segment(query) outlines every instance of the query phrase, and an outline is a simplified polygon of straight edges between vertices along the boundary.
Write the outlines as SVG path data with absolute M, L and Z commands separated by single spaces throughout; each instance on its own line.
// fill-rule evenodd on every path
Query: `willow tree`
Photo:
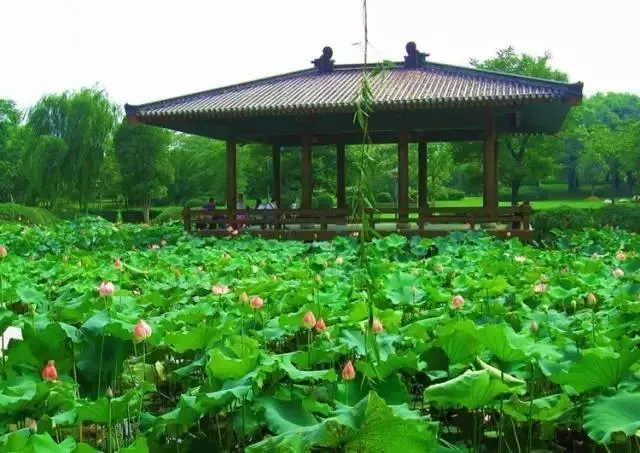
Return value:
M 143 209 L 144 220 L 148 223 L 150 210 L 153 199 L 166 197 L 168 190 L 167 186 L 173 182 L 174 172 L 169 159 L 168 150 L 172 140 L 172 134 L 167 130 L 142 124 L 129 124 L 125 122 L 117 129 L 114 139 L 114 151 L 121 170 L 123 190 L 127 199 L 139 203 Z
M 39 137 L 48 136 L 56 137 L 64 141 L 67 150 L 60 169 L 61 173 L 66 179 L 72 197 L 79 202 L 81 209 L 86 210 L 95 193 L 98 180 L 108 146 L 111 141 L 118 116 L 118 109 L 109 99 L 104 91 L 93 88 L 86 88 L 76 92 L 47 95 L 31 108 L 28 115 L 28 126 L 35 138 L 31 151 L 35 152 Z M 44 186 L 47 181 L 32 181 L 38 186 Z M 40 171 L 34 173 L 46 175 L 47 171 Z M 47 164 L 45 159 L 42 163 Z

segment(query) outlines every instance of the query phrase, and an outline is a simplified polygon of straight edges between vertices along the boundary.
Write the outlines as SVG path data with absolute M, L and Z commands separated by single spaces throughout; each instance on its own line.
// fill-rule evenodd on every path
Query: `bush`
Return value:
M 455 188 L 448 188 L 447 191 L 448 200 L 461 200 L 465 198 L 465 192 L 462 190 Z
M 0 204 L 0 221 L 9 222 L 16 222 L 35 225 L 52 225 L 59 221 L 57 217 L 46 209 L 7 203 L 8 204 Z
M 122 222 L 127 223 L 144 223 L 144 217 L 142 209 L 124 209 L 120 210 L 116 209 L 99 209 L 95 210 L 89 210 L 90 215 L 98 216 L 113 223 L 118 222 L 118 212 L 120 212 Z M 150 219 L 152 220 L 163 212 L 159 209 L 150 209 Z
M 177 207 L 169 207 L 164 209 L 160 214 L 152 219 L 151 223 L 155 225 L 176 221 L 183 221 L 183 208 Z
M 329 209 L 335 207 L 335 201 L 333 197 L 327 193 L 320 193 L 314 200 L 313 205 L 315 209 Z
M 193 198 L 195 199 L 191 199 L 186 202 L 185 202 L 184 206 L 190 208 L 199 208 L 203 206 L 208 203 L 209 198 Z
M 609 226 L 624 229 L 633 232 L 640 233 L 640 207 L 631 206 L 609 205 L 598 210 L 599 224 L 601 226 Z
M 377 203 L 392 203 L 394 200 L 392 196 L 389 192 L 381 192 L 376 195 L 375 199 Z
M 459 189 L 455 188 L 450 188 L 439 186 L 437 186 L 433 191 L 431 198 L 438 201 L 451 200 L 462 200 L 465 196 L 465 192 Z

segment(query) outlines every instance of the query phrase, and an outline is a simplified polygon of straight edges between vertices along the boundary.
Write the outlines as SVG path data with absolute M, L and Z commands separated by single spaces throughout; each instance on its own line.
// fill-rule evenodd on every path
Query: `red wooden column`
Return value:
M 235 221 L 236 216 L 237 186 L 237 149 L 235 136 L 230 136 L 226 142 L 227 189 L 226 198 L 228 217 L 231 223 Z
M 426 141 L 420 141 L 418 145 L 418 206 L 421 210 L 427 207 L 428 192 L 427 181 L 427 169 L 428 164 L 427 160 L 428 156 L 428 146 Z M 420 229 L 423 226 L 422 215 L 420 215 Z
M 272 197 L 276 202 L 279 209 L 283 208 L 281 204 L 281 148 L 279 144 L 275 143 L 272 146 L 272 152 L 273 188 Z
M 312 202 L 313 184 L 312 179 L 313 175 L 312 166 L 312 153 L 310 136 L 308 134 L 304 134 L 301 141 L 302 155 L 302 199 L 301 205 L 302 209 L 312 209 Z
M 398 144 L 398 203 L 400 211 L 409 209 L 409 194 L 408 190 L 409 168 L 408 147 L 409 149 L 409 136 L 407 132 L 400 133 Z M 408 216 L 406 213 L 398 215 L 398 228 L 408 228 Z
M 485 125 L 483 147 L 483 170 L 484 174 L 483 201 L 483 207 L 487 215 L 497 215 L 498 211 L 498 196 L 497 173 L 496 133 L 495 128 L 495 120 L 492 114 L 489 113 L 486 120 Z
M 345 161 L 345 146 L 344 142 L 339 142 L 336 149 L 337 153 L 337 208 L 341 209 L 347 207 L 346 196 L 346 184 Z

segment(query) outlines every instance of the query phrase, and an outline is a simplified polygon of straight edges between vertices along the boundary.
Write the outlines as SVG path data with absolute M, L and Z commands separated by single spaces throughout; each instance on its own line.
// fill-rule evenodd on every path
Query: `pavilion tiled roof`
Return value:
M 351 112 L 355 110 L 357 97 L 363 75 L 363 65 L 337 65 L 327 72 L 309 69 L 137 106 L 126 105 L 127 116 L 151 119 L 155 117 L 209 117 L 213 118 L 339 112 Z M 375 110 L 399 110 L 465 106 L 496 106 L 540 102 L 579 103 L 582 97 L 582 83 L 572 84 L 430 62 L 426 62 L 418 68 L 406 68 L 400 63 L 387 69 L 373 79 L 374 106 Z

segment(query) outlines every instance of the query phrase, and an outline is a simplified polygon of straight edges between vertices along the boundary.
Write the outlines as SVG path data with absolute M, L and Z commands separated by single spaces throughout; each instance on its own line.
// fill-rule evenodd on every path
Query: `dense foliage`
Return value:
M 455 234 L 433 240 L 411 240 L 392 235 L 363 249 L 351 237 L 327 243 L 272 242 L 241 237 L 205 240 L 184 236 L 179 227 L 116 227 L 104 221 L 87 219 L 46 227 L 0 226 L 0 244 L 6 245 L 6 258 L 0 247 L 1 327 L 21 326 L 23 339 L 5 343 L 0 384 L 0 451 L 114 451 L 130 445 L 129 451 L 306 451 L 310 450 L 404 452 L 464 451 L 482 446 L 488 451 L 562 448 L 587 452 L 596 443 L 624 446 L 640 427 L 637 335 L 640 312 L 640 240 L 637 235 L 611 230 L 590 230 L 561 237 L 556 249 L 540 250 L 513 240 L 500 242 L 479 234 Z M 370 305 L 375 316 L 372 335 L 364 335 Z M 367 294 L 356 290 L 361 278 L 372 278 Z M 361 268 L 363 250 L 369 255 L 368 269 Z

